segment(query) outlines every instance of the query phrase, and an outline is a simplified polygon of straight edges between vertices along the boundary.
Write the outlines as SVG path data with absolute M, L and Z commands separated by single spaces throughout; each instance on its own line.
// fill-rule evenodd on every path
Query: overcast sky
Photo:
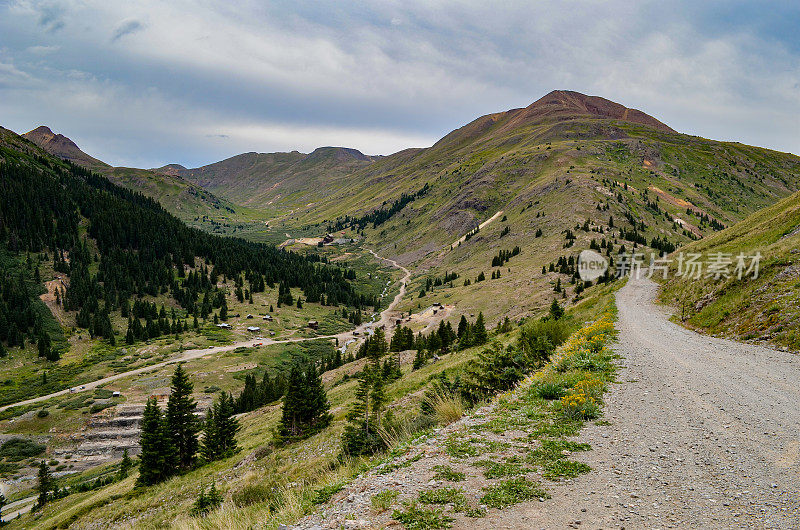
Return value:
M 193 167 L 247 151 L 309 151 L 328 144 L 355 147 L 368 154 L 388 154 L 406 147 L 430 145 L 441 136 L 483 114 L 525 106 L 554 89 L 570 89 L 601 96 L 646 111 L 679 131 L 717 139 L 734 140 L 800 154 L 800 2 L 682 1 L 628 1 L 466 2 L 425 0 L 420 2 L 226 1 L 0 0 L 0 125 L 22 133 L 43 123 L 73 139 L 87 152 L 114 165 L 154 167 L 173 162 Z

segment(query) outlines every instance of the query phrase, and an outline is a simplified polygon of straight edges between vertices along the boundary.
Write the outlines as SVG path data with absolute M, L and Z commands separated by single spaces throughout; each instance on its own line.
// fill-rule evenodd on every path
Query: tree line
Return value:
M 212 235 L 187 226 L 167 212 L 154 200 L 111 183 L 105 178 L 79 166 L 53 158 L 4 149 L 0 170 L 0 246 L 14 254 L 52 252 L 54 269 L 69 275 L 69 284 L 60 300 L 66 310 L 79 312 L 79 326 L 110 340 L 108 313 L 118 310 L 135 298 L 170 293 L 188 313 L 198 314 L 210 296 L 214 297 L 218 277 L 235 278 L 242 274 L 250 279 L 251 289 L 273 288 L 279 284 L 285 301 L 288 288 L 300 288 L 309 302 L 324 301 L 328 305 L 362 307 L 376 302 L 356 292 L 351 283 L 356 273 L 312 254 L 303 256 L 268 245 Z M 0 279 L 5 308 L 0 309 L 8 324 L 3 341 L 8 345 L 21 343 L 17 335 L 31 329 L 29 306 L 33 293 L 22 288 L 18 279 L 2 275 Z M 198 259 L 204 266 L 196 270 Z M 205 293 L 198 309 L 198 300 Z

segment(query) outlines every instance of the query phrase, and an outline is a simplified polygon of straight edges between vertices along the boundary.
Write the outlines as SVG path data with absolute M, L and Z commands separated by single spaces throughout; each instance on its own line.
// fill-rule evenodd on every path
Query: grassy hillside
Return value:
M 661 297 L 665 302 L 681 306 L 686 324 L 712 333 L 739 339 L 766 342 L 796 350 L 800 347 L 800 193 L 796 193 L 774 205 L 761 210 L 729 228 L 681 249 L 687 253 L 701 253 L 705 259 L 718 253 L 729 256 L 734 262 L 730 270 L 733 274 L 740 253 L 750 257 L 758 252 L 762 255 L 758 279 L 747 273 L 741 280 L 734 274 L 727 278 L 706 277 L 706 272 L 700 280 L 676 277 L 665 283 Z M 748 268 L 752 260 L 748 258 L 746 262 Z
M 233 205 L 216 197 L 212 193 L 173 175 L 150 170 L 120 167 L 114 167 L 85 153 L 71 140 L 63 135 L 54 133 L 47 127 L 41 126 L 21 136 L 50 154 L 89 169 L 103 175 L 116 184 L 141 193 L 158 201 L 162 206 L 187 223 L 201 226 L 203 217 L 223 221 L 234 213 Z
M 194 169 L 172 169 L 170 172 L 238 204 L 265 209 L 269 211 L 282 212 L 301 207 L 310 207 L 312 203 L 323 200 L 341 190 L 347 182 L 346 177 L 355 171 L 372 163 L 373 159 L 354 149 L 335 147 L 321 147 L 309 154 L 305 154 L 295 151 L 287 153 L 244 153 L 219 162 Z
M 280 523 L 289 524 L 317 508 L 358 475 L 405 454 L 408 441 L 453 421 L 454 417 L 421 414 L 420 407 L 426 392 L 443 372 L 451 379 L 464 374 L 466 366 L 477 357 L 483 347 L 476 347 L 447 354 L 417 370 L 411 370 L 413 351 L 401 355 L 402 377 L 386 385 L 389 407 L 399 428 L 389 451 L 372 457 L 340 458 L 341 437 L 357 386 L 356 374 L 363 369 L 365 360 L 355 361 L 325 373 L 323 377 L 334 419 L 331 426 L 307 440 L 287 445 L 274 445 L 273 440 L 281 412 L 279 405 L 267 406 L 240 416 L 242 430 L 238 436 L 242 450 L 235 456 L 215 462 L 151 487 L 134 489 L 134 476 L 91 492 L 73 494 L 50 503 L 42 510 L 9 524 L 9 528 L 24 528 L 33 524 L 38 528 L 83 528 L 111 526 L 129 528 L 177 527 L 182 528 L 277 528 Z M 244 366 L 253 361 L 270 362 L 292 354 L 269 346 L 212 358 L 197 359 L 184 365 L 195 383 L 195 399 L 209 400 L 203 389 L 212 382 L 223 390 L 239 389 Z M 573 330 L 613 309 L 613 296 L 622 281 L 608 286 L 592 288 L 584 301 L 564 316 L 565 327 Z M 144 399 L 153 388 L 168 384 L 171 368 L 142 376 L 117 381 L 108 389 L 119 390 L 130 399 Z M 189 511 L 201 488 L 213 483 L 224 493 L 224 507 L 205 518 L 190 517 Z M 492 340 L 504 345 L 514 343 L 518 335 L 517 329 L 504 333 L 492 333 Z M 579 427 L 573 421 L 559 426 L 564 432 Z M 88 479 L 82 475 L 71 479 L 75 483 Z M 109 466 L 105 473 L 113 473 L 116 466 Z M 466 412 L 460 408 L 457 417 Z
M 800 187 L 800 157 L 734 143 L 720 142 L 677 133 L 652 118 L 618 109 L 609 101 L 605 105 L 617 111 L 603 110 L 596 99 L 568 93 L 564 97 L 549 95 L 529 107 L 482 117 L 455 131 L 427 149 L 406 151 L 380 159 L 353 174 L 346 188 L 323 201 L 298 209 L 272 227 L 279 236 L 301 227 L 319 235 L 339 225 L 335 222 L 387 208 L 404 194 L 413 194 L 427 185 L 430 191 L 410 202 L 378 226 L 369 222 L 358 235 L 383 255 L 392 256 L 416 269 L 414 292 L 418 293 L 428 278 L 443 277 L 446 272 L 456 272 L 461 278 L 435 295 L 457 305 L 457 311 L 468 312 L 483 309 L 491 319 L 528 315 L 547 303 L 559 278 L 567 287 L 568 300 L 577 294 L 570 275 L 542 274 L 542 267 L 562 257 L 576 256 L 594 240 L 611 244 L 615 253 L 624 245 L 631 250 L 630 233 L 635 231 L 650 245 L 655 237 L 677 246 L 713 233 L 789 195 Z M 452 251 L 450 245 L 501 210 L 503 214 Z M 491 267 L 493 257 L 518 245 L 522 252 L 501 267 Z M 566 249 L 568 230 L 575 234 L 575 242 Z M 411 309 L 425 302 L 408 300 L 404 309 Z M 492 271 L 501 273 L 501 281 L 490 281 Z M 475 281 L 481 271 L 488 281 L 476 285 Z

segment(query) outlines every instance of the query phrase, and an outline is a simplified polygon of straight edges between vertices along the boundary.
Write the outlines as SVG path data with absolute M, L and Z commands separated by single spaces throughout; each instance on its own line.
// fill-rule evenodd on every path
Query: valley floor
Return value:
M 574 456 L 592 466 L 593 472 L 549 487 L 553 500 L 523 504 L 501 511 L 491 510 L 486 518 L 467 521 L 470 530 L 508 528 L 800 528 L 800 496 L 796 490 L 800 479 L 800 363 L 794 355 L 773 350 L 700 335 L 670 322 L 664 309 L 653 303 L 658 287 L 647 279 L 631 279 L 617 295 L 619 340 L 615 348 L 623 358 L 618 374 L 619 383 L 607 394 L 604 418 L 611 426 L 590 424 L 581 432 L 580 441 L 590 443 L 594 450 Z

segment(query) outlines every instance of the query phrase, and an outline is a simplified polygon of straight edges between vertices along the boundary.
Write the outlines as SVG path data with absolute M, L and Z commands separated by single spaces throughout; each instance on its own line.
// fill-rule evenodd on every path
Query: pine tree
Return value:
M 50 360 L 52 356 L 51 347 L 51 341 L 48 333 L 42 332 L 39 337 L 37 345 L 38 347 L 38 352 L 39 356 Z
M 237 419 L 233 417 L 234 413 L 233 398 L 228 394 L 223 392 L 213 406 L 208 410 L 204 425 L 201 453 L 206 462 L 228 457 L 234 454 L 237 448 L 235 436 L 240 427 Z
M 123 480 L 128 476 L 130 469 L 133 465 L 132 461 L 129 456 L 128 450 L 126 448 L 123 453 L 123 457 L 120 463 L 120 467 L 118 473 L 118 480 Z
M 40 507 L 44 506 L 52 497 L 53 492 L 57 490 L 57 487 L 51 474 L 48 466 L 45 461 L 41 461 L 39 466 L 37 490 L 38 494 L 37 502 L 37 506 Z
M 549 310 L 551 318 L 558 320 L 564 315 L 564 311 L 563 307 L 561 307 L 555 298 L 552 302 Z
M 292 367 L 284 400 L 279 433 L 280 437 L 286 441 L 291 441 L 313 435 L 328 426 L 332 418 L 328 411 L 330 407 L 320 376 L 317 371 L 315 366 L 312 362 L 303 369 L 298 363 Z
M 329 412 L 330 407 L 320 374 L 318 372 L 314 363 L 310 363 L 305 372 L 304 384 L 306 400 L 302 415 L 302 419 L 306 427 L 306 435 L 315 433 L 327 427 L 332 420 L 332 416 Z
M 473 345 L 481 345 L 486 343 L 488 339 L 488 335 L 485 327 L 484 318 L 481 311 L 472 327 Z
M 385 444 L 378 431 L 381 423 L 381 413 L 387 401 L 384 390 L 384 384 L 380 362 L 379 348 L 372 348 L 369 357 L 369 362 L 362 371 L 359 377 L 359 386 L 356 392 L 355 400 L 347 416 L 349 423 L 345 428 L 345 432 L 343 436 L 343 449 L 344 453 L 354 456 L 365 454 L 373 454 L 383 449 Z
M 144 409 L 141 425 L 140 444 L 141 449 L 139 471 L 139 475 L 136 481 L 136 486 L 147 486 L 159 483 L 169 477 L 172 471 L 168 466 L 166 451 L 167 447 L 172 447 L 169 441 L 165 436 L 165 423 L 160 409 L 155 398 L 151 396 L 148 400 Z
M 291 369 L 289 378 L 287 384 L 287 391 L 284 397 L 282 409 L 282 414 L 279 429 L 280 436 L 285 439 L 291 439 L 300 436 L 302 432 L 301 413 L 304 398 L 303 377 L 300 368 L 298 364 L 294 364 Z
M 462 315 L 458 326 L 457 335 L 458 339 L 461 339 L 467 330 L 469 326 L 469 324 L 465 316 L 463 315 Z
M 207 463 L 218 459 L 219 455 L 219 436 L 215 416 L 214 405 L 208 409 L 203 424 L 203 435 L 200 449 L 200 453 L 202 457 Z
M 171 387 L 171 392 L 168 400 L 166 414 L 166 423 L 170 438 L 177 452 L 177 460 L 179 468 L 185 470 L 192 467 L 199 447 L 198 437 L 199 423 L 194 414 L 196 403 L 192 398 L 192 392 L 193 386 L 180 363 L 172 376 Z

